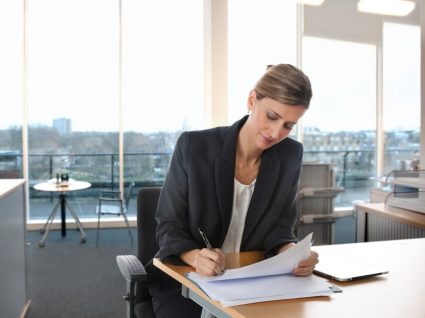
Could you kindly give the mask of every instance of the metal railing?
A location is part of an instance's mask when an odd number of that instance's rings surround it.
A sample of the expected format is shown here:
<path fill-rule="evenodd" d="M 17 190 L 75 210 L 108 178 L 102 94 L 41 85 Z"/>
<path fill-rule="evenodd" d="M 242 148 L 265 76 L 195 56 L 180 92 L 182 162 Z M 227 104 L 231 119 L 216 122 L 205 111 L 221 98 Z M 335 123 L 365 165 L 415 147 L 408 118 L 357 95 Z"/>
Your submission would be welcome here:
<path fill-rule="evenodd" d="M 57 173 L 68 173 L 71 178 L 90 182 L 93 186 L 87 191 L 81 192 L 80 196 L 96 198 L 100 189 L 116 189 L 119 185 L 119 156 L 116 152 L 106 154 L 29 154 L 29 172 L 30 199 L 51 196 L 47 193 L 37 193 L 31 189 L 33 184 L 55 177 Z M 354 200 L 368 199 L 368 192 L 373 183 L 370 178 L 375 176 L 375 150 L 371 149 L 363 150 L 305 151 L 304 160 L 325 163 L 332 163 L 335 169 L 336 185 L 346 188 L 345 193 L 341 194 L 337 205 L 343 206 Z M 161 186 L 164 180 L 172 153 L 151 152 L 147 153 L 130 153 L 124 154 L 124 182 L 135 182 L 136 188 L 151 186 Z M 6 158 L 0 154 L 0 178 L 13 172 L 14 177 L 22 177 L 20 163 L 22 159 L 20 154 L 12 155 L 8 154 Z M 389 171 L 398 166 L 397 160 L 408 159 L 419 153 L 419 148 L 409 149 L 389 149 L 385 151 L 386 161 L 386 169 Z"/>

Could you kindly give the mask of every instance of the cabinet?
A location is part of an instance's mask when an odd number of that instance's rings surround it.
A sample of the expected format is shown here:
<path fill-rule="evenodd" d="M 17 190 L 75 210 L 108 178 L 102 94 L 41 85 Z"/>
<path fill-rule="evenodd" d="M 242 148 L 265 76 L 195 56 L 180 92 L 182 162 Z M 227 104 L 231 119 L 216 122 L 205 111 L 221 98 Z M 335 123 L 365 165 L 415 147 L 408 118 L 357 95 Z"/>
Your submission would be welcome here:
<path fill-rule="evenodd" d="M 356 241 L 361 242 L 376 241 L 405 239 L 416 238 L 421 238 L 425 237 L 425 214 L 419 213 L 405 209 L 389 206 L 382 202 L 374 203 L 360 203 L 356 205 L 356 218 L 357 226 Z"/>
<path fill-rule="evenodd" d="M 300 184 L 298 194 L 298 213 L 299 217 L 296 228 L 297 236 L 300 240 L 313 231 L 313 236 L 315 245 L 319 245 L 332 244 L 334 239 L 334 225 L 337 219 L 346 216 L 340 213 L 334 213 L 334 200 L 337 195 L 345 190 L 341 187 L 335 186 L 335 176 L 332 164 L 312 163 L 304 163 L 302 169 L 300 177 Z"/>
<path fill-rule="evenodd" d="M 26 221 L 25 198 L 25 181 L 20 179 L 0 179 L 0 249 L 1 253 L 0 262 L 1 275 L 0 294 L 0 316 L 13 318 L 24 317 L 29 305 L 27 297 L 26 255 Z"/>
<path fill-rule="evenodd" d="M 357 231 L 356 240 L 360 242 L 367 241 L 376 241 L 415 238 L 420 238 L 425 237 L 425 170 L 394 170 L 388 174 L 385 178 L 378 178 L 377 181 L 384 185 L 383 187 L 371 189 L 370 194 L 370 203 L 364 203 L 356 205 L 357 217 Z"/>

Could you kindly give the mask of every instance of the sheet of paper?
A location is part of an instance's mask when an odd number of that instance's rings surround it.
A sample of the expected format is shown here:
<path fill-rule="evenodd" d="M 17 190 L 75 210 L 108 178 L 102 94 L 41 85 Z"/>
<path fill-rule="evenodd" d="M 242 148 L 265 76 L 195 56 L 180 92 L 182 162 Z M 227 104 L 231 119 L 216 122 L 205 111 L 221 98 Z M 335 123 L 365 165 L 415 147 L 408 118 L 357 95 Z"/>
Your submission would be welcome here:
<path fill-rule="evenodd" d="M 298 277 L 291 274 L 292 270 L 300 261 L 309 257 L 312 237 L 312 232 L 303 240 L 285 252 L 268 259 L 258 262 L 254 264 L 236 269 L 227 270 L 223 275 L 210 278 L 198 274 L 194 272 L 187 273 L 187 277 L 195 283 L 211 298 L 220 302 L 224 307 L 257 302 L 286 299 L 321 296 L 328 296 L 332 293 L 330 289 L 331 285 L 321 278 L 313 276 L 305 277 Z"/>
<path fill-rule="evenodd" d="M 209 281 L 217 281 L 253 277 L 262 276 L 266 276 L 291 273 L 300 261 L 309 257 L 312 237 L 312 232 L 301 241 L 283 253 L 278 254 L 273 257 L 264 260 L 244 267 L 226 270 L 224 274 L 219 276 L 209 277 L 203 276 L 196 273 L 190 273 L 190 276 L 195 277 L 200 280 Z"/>

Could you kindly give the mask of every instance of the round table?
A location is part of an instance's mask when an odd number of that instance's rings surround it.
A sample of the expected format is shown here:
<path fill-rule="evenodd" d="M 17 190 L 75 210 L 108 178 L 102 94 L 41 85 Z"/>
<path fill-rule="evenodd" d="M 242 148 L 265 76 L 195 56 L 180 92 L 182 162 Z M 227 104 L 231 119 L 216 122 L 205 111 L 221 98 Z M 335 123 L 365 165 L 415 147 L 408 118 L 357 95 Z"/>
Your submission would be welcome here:
<path fill-rule="evenodd" d="M 74 219 L 81 234 L 81 242 L 84 243 L 86 239 L 86 236 L 84 230 L 75 210 L 71 207 L 67 200 L 67 193 L 72 191 L 76 191 L 86 189 L 91 187 L 91 183 L 83 181 L 78 181 L 71 179 L 67 183 L 63 182 L 57 183 L 56 179 L 51 179 L 51 180 L 34 185 L 34 189 L 40 191 L 51 192 L 55 192 L 59 193 L 59 200 L 53 209 L 42 230 L 40 231 L 44 234 L 42 238 L 39 242 L 39 246 L 43 247 L 46 238 L 50 228 L 50 226 L 54 219 L 56 215 L 58 209 L 61 208 L 61 232 L 62 236 L 66 236 L 66 206 L 69 210 Z"/>

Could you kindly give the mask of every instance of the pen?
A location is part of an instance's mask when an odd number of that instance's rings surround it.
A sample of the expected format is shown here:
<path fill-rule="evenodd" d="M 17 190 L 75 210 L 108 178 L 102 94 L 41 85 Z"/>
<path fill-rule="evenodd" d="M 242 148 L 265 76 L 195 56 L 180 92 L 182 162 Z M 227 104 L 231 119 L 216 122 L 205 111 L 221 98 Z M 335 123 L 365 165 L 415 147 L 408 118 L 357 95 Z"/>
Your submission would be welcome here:
<path fill-rule="evenodd" d="M 198 228 L 198 231 L 202 238 L 206 246 L 209 250 L 212 250 L 213 249 L 207 237 L 204 232 L 203 232 L 201 228 Z M 217 275 L 223 275 L 225 271 L 225 270 L 220 271 L 222 272 L 217 273 Z"/>
<path fill-rule="evenodd" d="M 198 230 L 205 244 L 208 249 L 213 249 L 208 239 L 204 233 L 201 228 L 198 228 Z"/>

